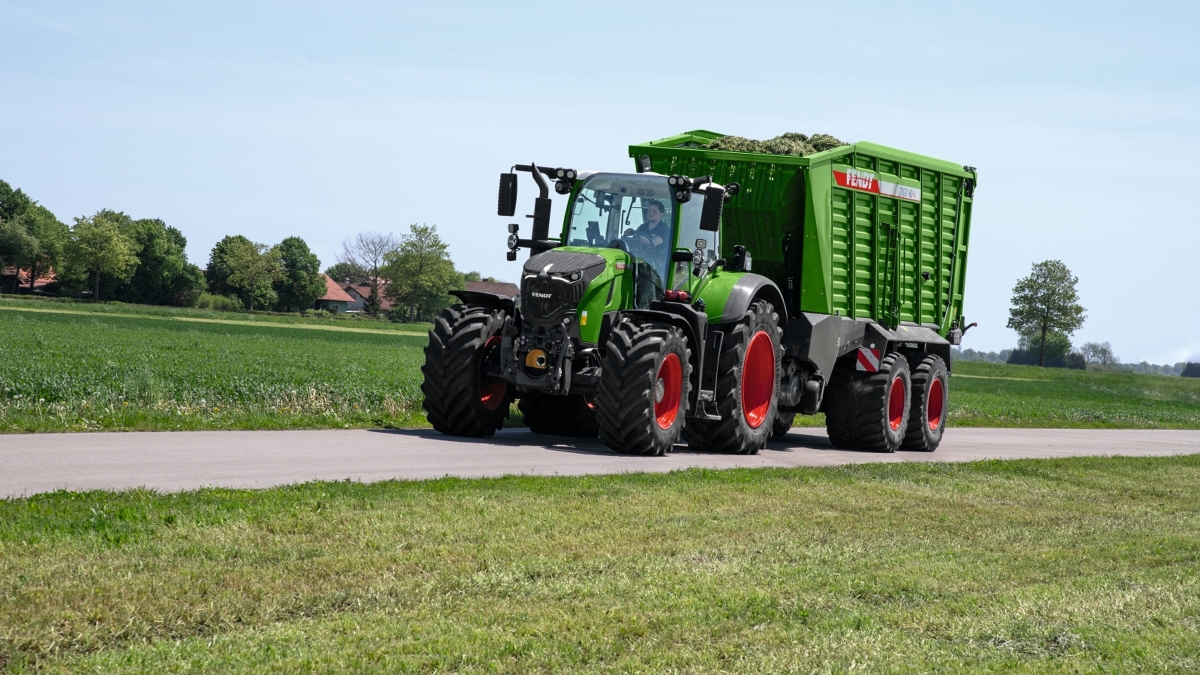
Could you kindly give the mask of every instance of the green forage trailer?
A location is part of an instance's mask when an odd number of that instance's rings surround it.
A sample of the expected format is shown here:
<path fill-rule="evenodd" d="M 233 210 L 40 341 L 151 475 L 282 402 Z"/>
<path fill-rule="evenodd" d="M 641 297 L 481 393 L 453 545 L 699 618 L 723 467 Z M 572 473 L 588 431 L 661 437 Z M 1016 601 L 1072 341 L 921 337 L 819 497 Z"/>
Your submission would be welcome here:
<path fill-rule="evenodd" d="M 752 453 L 789 428 L 795 414 L 825 413 L 831 442 L 840 447 L 886 451 L 937 448 L 946 422 L 951 344 L 958 344 L 965 329 L 963 293 L 976 173 L 973 168 L 862 141 L 804 156 L 716 150 L 709 147 L 721 134 L 695 131 L 629 147 L 636 173 L 599 172 L 521 164 L 501 176 L 498 214 L 515 216 L 518 172 L 529 173 L 538 188 L 529 238 L 522 237 L 519 223 L 509 224 L 509 260 L 530 249 L 522 268 L 521 307 L 499 296 L 459 291 L 460 301 L 434 323 L 424 369 L 425 410 L 434 427 L 449 434 L 488 435 L 501 426 L 514 399 L 533 432 L 600 437 L 618 453 L 663 454 L 678 442 L 714 451 Z M 550 185 L 568 203 L 562 227 L 550 232 Z"/>

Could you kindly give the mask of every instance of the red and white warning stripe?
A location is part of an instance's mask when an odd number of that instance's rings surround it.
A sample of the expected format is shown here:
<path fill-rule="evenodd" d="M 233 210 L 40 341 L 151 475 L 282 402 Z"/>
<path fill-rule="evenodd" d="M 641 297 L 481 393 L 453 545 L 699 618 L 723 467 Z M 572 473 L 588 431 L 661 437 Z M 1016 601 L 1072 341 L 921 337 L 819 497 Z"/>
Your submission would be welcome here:
<path fill-rule="evenodd" d="M 857 361 L 856 368 L 859 371 L 872 372 L 878 372 L 881 356 L 881 350 L 875 349 L 859 348 L 857 351 Z"/>
<path fill-rule="evenodd" d="M 874 172 L 848 167 L 835 167 L 834 172 L 835 181 L 839 187 L 853 189 L 915 202 L 921 202 L 921 188 L 902 185 L 897 183 L 879 180 Z"/>

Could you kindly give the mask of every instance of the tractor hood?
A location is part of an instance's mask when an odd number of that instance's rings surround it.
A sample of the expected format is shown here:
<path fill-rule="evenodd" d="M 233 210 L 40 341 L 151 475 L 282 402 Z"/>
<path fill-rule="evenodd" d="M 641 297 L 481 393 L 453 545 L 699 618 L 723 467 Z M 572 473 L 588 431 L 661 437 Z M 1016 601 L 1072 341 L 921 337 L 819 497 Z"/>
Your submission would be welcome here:
<path fill-rule="evenodd" d="M 521 298 L 524 317 L 529 321 L 546 327 L 561 320 L 567 313 L 575 310 L 590 282 L 604 271 L 607 262 L 603 256 L 591 253 L 550 250 L 531 257 L 524 264 L 521 285 Z"/>

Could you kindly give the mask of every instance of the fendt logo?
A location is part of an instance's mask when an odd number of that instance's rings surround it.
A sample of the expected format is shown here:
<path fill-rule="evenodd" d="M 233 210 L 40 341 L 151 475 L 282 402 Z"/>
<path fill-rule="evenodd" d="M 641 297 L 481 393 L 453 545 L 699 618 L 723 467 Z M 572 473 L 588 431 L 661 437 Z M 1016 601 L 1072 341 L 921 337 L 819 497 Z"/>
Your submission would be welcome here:
<path fill-rule="evenodd" d="M 553 297 L 553 294 L 548 293 L 531 292 L 531 295 L 536 298 L 549 299 Z"/>
<path fill-rule="evenodd" d="M 874 192 L 877 191 L 875 183 L 875 174 L 871 172 L 859 170 L 860 169 L 849 168 L 846 172 L 846 178 L 847 186 L 850 187 Z"/>

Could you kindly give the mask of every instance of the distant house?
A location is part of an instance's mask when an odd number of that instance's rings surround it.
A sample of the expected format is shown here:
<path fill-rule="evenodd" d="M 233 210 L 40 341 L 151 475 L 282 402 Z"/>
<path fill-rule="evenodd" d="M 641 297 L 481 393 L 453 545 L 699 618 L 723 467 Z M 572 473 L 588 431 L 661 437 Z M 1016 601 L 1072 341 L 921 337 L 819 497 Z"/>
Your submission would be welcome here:
<path fill-rule="evenodd" d="M 466 282 L 466 289 L 467 291 L 484 292 L 494 294 L 517 301 L 519 296 L 520 290 L 516 285 L 506 282 L 490 282 L 481 281 L 477 282 Z"/>
<path fill-rule="evenodd" d="M 351 305 L 349 311 L 354 312 L 366 312 L 366 302 L 370 295 L 371 291 L 371 286 L 367 284 L 353 284 L 347 282 L 339 284 L 341 287 L 354 301 Z M 379 286 L 380 302 L 380 311 L 385 312 L 393 306 L 393 301 L 387 298 L 386 293 L 388 286 L 388 282 L 381 282 Z"/>
<path fill-rule="evenodd" d="M 17 293 L 29 293 L 29 271 L 12 267 L 7 267 L 0 270 L 0 292 L 8 292 L 13 289 Z M 44 295 L 51 295 L 55 289 L 49 288 L 58 282 L 53 272 L 50 272 L 48 276 L 34 280 L 33 294 Z"/>
<path fill-rule="evenodd" d="M 331 278 L 327 275 L 323 275 L 326 285 L 326 294 L 314 302 L 314 309 L 323 310 L 336 314 L 346 312 L 354 299 L 349 295 Z"/>

